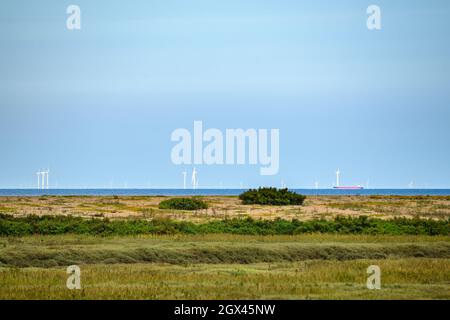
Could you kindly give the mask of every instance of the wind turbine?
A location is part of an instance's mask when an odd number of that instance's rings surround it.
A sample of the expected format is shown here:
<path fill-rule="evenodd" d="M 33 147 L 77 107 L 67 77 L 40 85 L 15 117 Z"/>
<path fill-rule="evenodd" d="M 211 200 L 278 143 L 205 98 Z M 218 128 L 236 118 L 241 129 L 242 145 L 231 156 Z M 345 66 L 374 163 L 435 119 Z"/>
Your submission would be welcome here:
<path fill-rule="evenodd" d="M 45 173 L 46 175 L 46 189 L 49 189 L 49 169 L 47 169 Z"/>
<path fill-rule="evenodd" d="M 319 187 L 319 182 L 316 181 L 315 184 L 315 189 L 318 189 Z"/>
<path fill-rule="evenodd" d="M 182 171 L 183 179 L 183 189 L 186 189 L 186 179 L 187 173 L 185 170 L 183 173 Z"/>
<path fill-rule="evenodd" d="M 192 173 L 192 176 L 191 181 L 193 189 L 196 189 L 198 185 L 198 171 L 197 173 L 195 166 Z"/>
<path fill-rule="evenodd" d="M 38 179 L 37 188 L 39 191 L 40 187 L 40 176 L 41 172 L 39 170 L 37 173 L 36 171 L 37 179 Z"/>
<path fill-rule="evenodd" d="M 339 168 L 336 172 L 336 187 L 339 187 L 339 180 L 340 172 Z"/>
<path fill-rule="evenodd" d="M 46 172 L 42 170 L 40 173 L 41 175 L 41 189 L 45 189 L 45 180 Z"/>

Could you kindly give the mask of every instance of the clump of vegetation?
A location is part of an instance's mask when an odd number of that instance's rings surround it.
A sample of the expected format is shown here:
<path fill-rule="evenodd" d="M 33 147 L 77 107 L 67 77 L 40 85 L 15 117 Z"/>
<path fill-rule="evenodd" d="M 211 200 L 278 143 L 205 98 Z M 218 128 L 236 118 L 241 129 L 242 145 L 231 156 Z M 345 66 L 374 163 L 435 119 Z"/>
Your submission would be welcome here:
<path fill-rule="evenodd" d="M 208 207 L 207 203 L 199 199 L 193 198 L 170 198 L 172 199 L 165 200 L 159 203 L 159 208 L 162 209 L 187 210 L 194 210 L 207 209 Z"/>
<path fill-rule="evenodd" d="M 257 189 L 251 189 L 243 193 L 239 197 L 239 199 L 242 200 L 243 204 L 250 204 L 273 205 L 302 205 L 306 197 L 306 196 L 290 191 L 286 188 L 282 189 L 272 188 L 261 188 Z"/>
<path fill-rule="evenodd" d="M 363 217 L 353 218 L 338 217 L 333 220 L 318 220 L 300 221 L 295 219 L 290 221 L 281 219 L 271 220 L 257 220 L 249 218 L 217 220 L 201 224 L 197 224 L 190 222 L 165 219 L 154 219 L 150 221 L 134 219 L 121 220 L 95 219 L 85 219 L 80 217 L 60 216 L 37 216 L 15 217 L 0 213 L 0 236 L 50 235 L 63 234 L 82 234 L 107 236 L 111 235 L 118 236 L 146 234 L 229 234 L 252 235 L 292 235 L 310 233 L 345 234 L 398 235 L 450 235 L 450 219 L 442 220 L 397 218 L 392 220 L 386 220 Z"/>

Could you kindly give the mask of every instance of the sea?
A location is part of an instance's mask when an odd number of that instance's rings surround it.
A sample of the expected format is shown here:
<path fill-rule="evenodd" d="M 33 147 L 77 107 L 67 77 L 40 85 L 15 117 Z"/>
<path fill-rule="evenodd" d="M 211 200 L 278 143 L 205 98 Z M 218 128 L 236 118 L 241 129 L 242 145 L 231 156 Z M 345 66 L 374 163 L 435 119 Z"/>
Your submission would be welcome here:
<path fill-rule="evenodd" d="M 45 195 L 62 196 L 154 196 L 211 196 L 215 195 L 226 196 L 236 196 L 249 189 L 132 189 L 128 188 L 126 189 L 47 189 L 43 190 L 33 189 L 0 189 L 0 196 L 41 196 Z M 366 189 L 356 190 L 334 189 L 290 189 L 295 192 L 306 195 L 373 195 L 401 195 L 405 196 L 418 195 L 428 195 L 432 196 L 437 195 L 450 196 L 450 189 Z"/>

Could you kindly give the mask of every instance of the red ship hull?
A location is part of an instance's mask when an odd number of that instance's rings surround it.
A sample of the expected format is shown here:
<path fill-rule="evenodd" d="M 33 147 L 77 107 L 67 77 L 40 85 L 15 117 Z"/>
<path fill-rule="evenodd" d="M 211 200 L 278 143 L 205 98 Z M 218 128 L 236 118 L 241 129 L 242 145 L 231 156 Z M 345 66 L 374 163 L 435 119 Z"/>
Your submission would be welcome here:
<path fill-rule="evenodd" d="M 344 186 L 340 187 L 332 187 L 335 189 L 353 190 L 357 190 L 364 189 L 364 187 L 360 186 Z"/>

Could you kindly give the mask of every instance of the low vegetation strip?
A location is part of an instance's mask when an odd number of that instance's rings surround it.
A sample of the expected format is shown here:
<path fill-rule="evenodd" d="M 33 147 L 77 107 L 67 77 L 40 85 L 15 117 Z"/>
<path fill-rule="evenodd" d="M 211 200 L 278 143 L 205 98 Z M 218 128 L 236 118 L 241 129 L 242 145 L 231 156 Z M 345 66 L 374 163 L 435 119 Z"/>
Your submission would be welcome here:
<path fill-rule="evenodd" d="M 205 264 L 185 265 L 150 264 L 82 265 L 82 290 L 66 290 L 67 276 L 65 267 L 45 268 L 0 268 L 0 299 L 7 299 L 186 299 L 365 299 L 450 299 L 450 259 L 409 258 L 407 259 L 361 260 L 336 261 L 324 260 L 278 263 L 264 263 L 240 265 L 232 264 Z M 373 263 L 379 265 L 382 271 L 382 290 L 368 290 L 366 286 L 366 268 Z"/>
<path fill-rule="evenodd" d="M 65 243 L 63 238 L 59 245 L 39 245 L 39 238 L 34 245 L 19 244 L 13 242 L 0 249 L 0 267 L 46 267 L 65 266 L 73 264 L 81 265 L 92 264 L 108 264 L 163 263 L 182 265 L 201 263 L 206 264 L 230 264 L 275 263 L 312 260 L 333 260 L 378 259 L 429 258 L 450 259 L 450 243 L 442 242 L 433 243 L 381 244 L 374 243 L 368 244 L 350 244 L 328 243 L 317 244 L 305 243 L 229 243 L 171 243 L 157 242 L 150 244 L 145 242 L 139 245 L 129 247 L 97 244 L 78 246 L 73 246 L 72 242 Z"/>
<path fill-rule="evenodd" d="M 333 220 L 320 220 L 300 221 L 295 219 L 290 221 L 281 219 L 271 220 L 255 220 L 251 218 L 229 219 L 198 224 L 188 222 L 165 219 L 141 220 L 136 219 L 114 220 L 92 218 L 88 219 L 69 216 L 35 216 L 15 217 L 11 215 L 3 214 L 0 218 L 0 236 L 52 235 L 65 234 L 79 234 L 104 236 L 115 235 L 120 236 L 146 234 L 204 234 L 213 233 L 251 235 L 292 235 L 310 233 L 393 235 L 450 235 L 450 218 L 439 220 L 396 218 L 391 220 L 384 220 L 364 217 L 352 218 L 337 217 Z"/>

